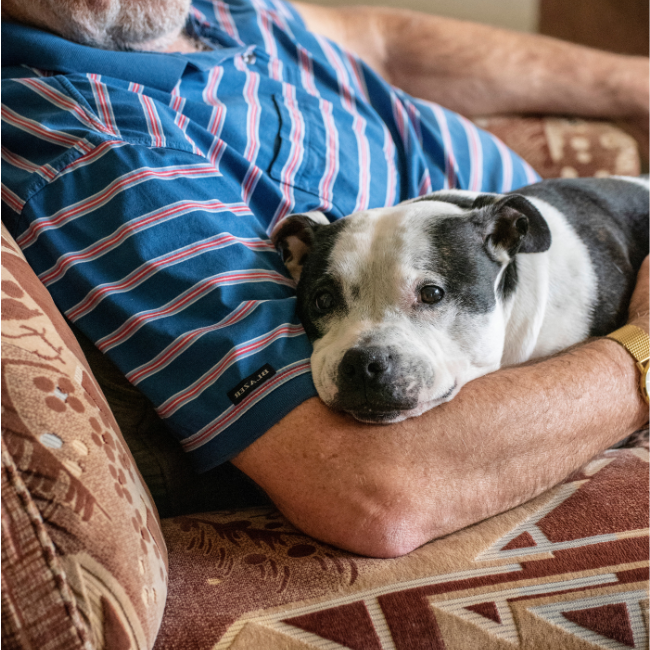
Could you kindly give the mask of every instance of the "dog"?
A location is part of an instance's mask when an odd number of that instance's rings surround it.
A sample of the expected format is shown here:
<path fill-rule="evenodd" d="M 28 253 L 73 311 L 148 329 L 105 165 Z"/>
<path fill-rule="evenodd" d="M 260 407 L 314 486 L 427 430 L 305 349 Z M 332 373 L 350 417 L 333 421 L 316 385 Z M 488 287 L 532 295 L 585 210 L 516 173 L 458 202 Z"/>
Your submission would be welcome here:
<path fill-rule="evenodd" d="M 638 269 L 648 252 L 648 176 L 546 180 L 505 195 L 446 189 L 389 207 L 362 211 L 333 222 L 317 212 L 289 216 L 277 226 L 271 237 L 297 286 L 297 312 L 314 347 L 311 362 L 314 382 L 321 400 L 334 409 L 345 411 L 364 423 L 392 423 L 418 415 L 453 398 L 467 382 L 503 367 L 554 354 L 591 336 L 606 335 L 624 324 Z"/>

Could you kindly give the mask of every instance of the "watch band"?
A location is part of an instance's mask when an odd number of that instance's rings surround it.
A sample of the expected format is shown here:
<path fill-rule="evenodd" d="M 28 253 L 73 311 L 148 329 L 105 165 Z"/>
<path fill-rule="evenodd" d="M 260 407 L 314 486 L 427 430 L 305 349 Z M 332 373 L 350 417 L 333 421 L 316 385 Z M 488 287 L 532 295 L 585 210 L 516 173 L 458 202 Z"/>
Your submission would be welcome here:
<path fill-rule="evenodd" d="M 607 336 L 607 337 L 617 341 L 633 356 L 638 363 L 642 363 L 650 359 L 650 336 L 639 327 L 632 325 L 626 325 Z"/>
<path fill-rule="evenodd" d="M 646 402 L 650 402 L 647 387 L 647 379 L 650 356 L 650 337 L 645 331 L 638 327 L 633 325 L 626 325 L 606 336 L 616 341 L 624 347 L 634 358 L 641 373 L 640 389 Z"/>

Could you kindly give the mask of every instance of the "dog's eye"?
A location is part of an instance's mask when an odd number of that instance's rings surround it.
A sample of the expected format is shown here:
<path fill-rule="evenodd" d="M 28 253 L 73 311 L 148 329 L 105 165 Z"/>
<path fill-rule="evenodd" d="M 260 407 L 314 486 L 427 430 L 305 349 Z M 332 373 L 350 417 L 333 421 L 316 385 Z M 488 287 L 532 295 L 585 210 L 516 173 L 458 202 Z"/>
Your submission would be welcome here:
<path fill-rule="evenodd" d="M 317 310 L 322 313 L 325 313 L 329 311 L 334 307 L 335 301 L 334 296 L 328 291 L 322 291 L 315 297 L 314 304 Z"/>
<path fill-rule="evenodd" d="M 420 291 L 420 296 L 423 303 L 432 304 L 439 302 L 443 299 L 444 295 L 444 291 L 441 287 L 434 285 L 427 285 L 422 287 Z"/>

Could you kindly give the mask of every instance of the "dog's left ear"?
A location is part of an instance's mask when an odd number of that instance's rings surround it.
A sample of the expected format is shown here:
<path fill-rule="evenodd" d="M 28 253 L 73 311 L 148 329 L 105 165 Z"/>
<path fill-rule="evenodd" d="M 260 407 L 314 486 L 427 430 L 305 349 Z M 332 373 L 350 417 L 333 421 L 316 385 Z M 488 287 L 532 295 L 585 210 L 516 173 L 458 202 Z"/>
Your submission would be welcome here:
<path fill-rule="evenodd" d="M 536 253 L 543 252 L 549 249 L 551 244 L 551 233 L 547 223 L 543 216 L 529 200 L 522 195 L 510 194 L 494 202 L 483 202 L 480 206 L 474 205 L 484 209 L 486 216 L 484 242 L 489 253 L 496 259 L 502 261 L 505 253 L 511 260 L 517 253 Z"/>
<path fill-rule="evenodd" d="M 294 280 L 298 283 L 303 267 L 303 261 L 313 244 L 316 229 L 325 225 L 329 225 L 329 221 L 323 213 L 314 211 L 303 214 L 289 215 L 276 226 L 271 235 L 272 242 L 280 252 L 284 263 Z"/>

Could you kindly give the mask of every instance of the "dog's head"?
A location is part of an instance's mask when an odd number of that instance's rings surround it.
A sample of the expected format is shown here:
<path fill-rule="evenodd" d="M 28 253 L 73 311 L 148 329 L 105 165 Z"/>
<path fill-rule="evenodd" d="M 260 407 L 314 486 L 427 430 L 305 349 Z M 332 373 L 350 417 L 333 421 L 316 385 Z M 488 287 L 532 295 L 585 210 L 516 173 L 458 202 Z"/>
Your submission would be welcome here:
<path fill-rule="evenodd" d="M 499 368 L 504 342 L 505 306 L 517 283 L 515 255 L 545 251 L 550 247 L 550 232 L 542 215 L 521 195 L 490 195 L 456 191 L 435 193 L 391 207 L 360 212 L 330 224 L 320 212 L 289 216 L 271 235 L 297 285 L 299 315 L 313 344 L 312 373 L 320 398 L 331 407 L 346 411 L 365 422 L 395 422 L 421 413 L 452 398 L 467 381 Z"/>

